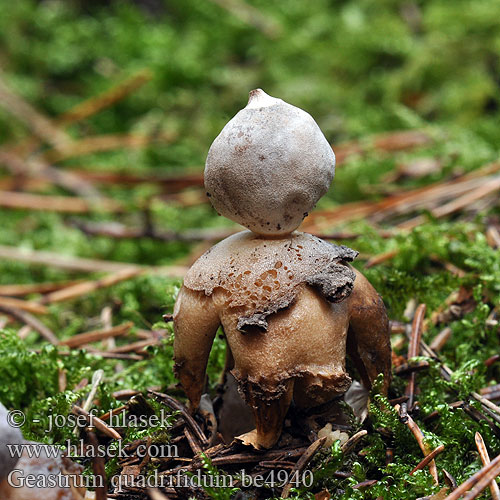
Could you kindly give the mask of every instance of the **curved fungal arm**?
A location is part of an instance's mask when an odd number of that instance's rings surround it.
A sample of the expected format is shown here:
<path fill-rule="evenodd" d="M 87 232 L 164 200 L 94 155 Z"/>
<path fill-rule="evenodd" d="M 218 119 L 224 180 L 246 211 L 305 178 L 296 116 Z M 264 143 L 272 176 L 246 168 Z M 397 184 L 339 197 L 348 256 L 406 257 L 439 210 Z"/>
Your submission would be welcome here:
<path fill-rule="evenodd" d="M 372 384 L 379 373 L 384 374 L 384 383 L 381 391 L 386 394 L 391 380 L 391 351 L 389 323 L 385 307 L 382 299 L 366 278 L 359 271 L 355 270 L 356 276 L 353 292 L 348 298 L 349 304 L 350 323 L 347 340 L 347 352 L 355 364 L 366 388 L 371 388 Z"/>
<path fill-rule="evenodd" d="M 189 400 L 193 410 L 197 409 L 204 387 L 207 363 L 215 335 L 220 324 L 220 320 L 211 297 L 206 295 L 202 292 L 194 291 L 183 286 L 179 293 L 174 310 L 174 355 L 175 365 L 174 370 Z"/>

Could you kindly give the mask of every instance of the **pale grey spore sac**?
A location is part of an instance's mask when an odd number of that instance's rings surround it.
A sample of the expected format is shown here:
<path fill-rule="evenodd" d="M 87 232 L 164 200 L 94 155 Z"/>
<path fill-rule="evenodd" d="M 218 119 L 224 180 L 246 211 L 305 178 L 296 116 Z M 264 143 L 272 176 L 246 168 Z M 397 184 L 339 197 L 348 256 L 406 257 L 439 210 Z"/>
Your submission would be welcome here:
<path fill-rule="evenodd" d="M 252 93 L 248 106 L 242 110 L 227 124 L 213 143 L 208 153 L 205 170 L 205 184 L 211 196 L 210 200 L 217 212 L 241 224 L 258 234 L 273 235 L 289 233 L 298 227 L 305 215 L 327 191 L 334 176 L 335 156 L 331 147 L 314 120 L 308 113 L 279 99 L 273 98 L 259 90 Z"/>

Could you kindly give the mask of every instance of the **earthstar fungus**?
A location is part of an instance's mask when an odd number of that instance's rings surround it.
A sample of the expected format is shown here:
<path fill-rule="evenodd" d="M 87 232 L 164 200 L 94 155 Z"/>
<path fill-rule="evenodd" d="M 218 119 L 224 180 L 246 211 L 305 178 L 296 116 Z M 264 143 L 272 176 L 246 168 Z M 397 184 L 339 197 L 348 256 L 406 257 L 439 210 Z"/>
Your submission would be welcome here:
<path fill-rule="evenodd" d="M 272 98 L 259 89 L 251 92 L 248 105 L 227 124 L 211 146 L 205 167 L 205 185 L 211 201 L 217 212 L 251 229 L 228 237 L 207 251 L 188 271 L 174 309 L 174 352 L 176 373 L 188 397 L 193 411 L 197 409 L 204 386 L 207 361 L 217 329 L 222 326 L 228 343 L 232 372 L 238 382 L 240 392 L 254 413 L 256 429 L 240 437 L 244 443 L 267 448 L 274 446 L 280 435 L 284 418 L 293 399 L 295 406 L 306 408 L 317 406 L 344 394 L 352 382 L 345 369 L 346 353 L 351 357 L 365 386 L 369 388 L 379 372 L 384 374 L 384 392 L 390 380 L 390 347 L 387 315 L 381 298 L 367 280 L 349 264 L 358 254 L 348 247 L 333 245 L 313 236 L 296 230 L 303 219 L 329 187 L 334 175 L 335 159 L 332 149 L 312 117 L 307 113 L 278 99 Z"/>

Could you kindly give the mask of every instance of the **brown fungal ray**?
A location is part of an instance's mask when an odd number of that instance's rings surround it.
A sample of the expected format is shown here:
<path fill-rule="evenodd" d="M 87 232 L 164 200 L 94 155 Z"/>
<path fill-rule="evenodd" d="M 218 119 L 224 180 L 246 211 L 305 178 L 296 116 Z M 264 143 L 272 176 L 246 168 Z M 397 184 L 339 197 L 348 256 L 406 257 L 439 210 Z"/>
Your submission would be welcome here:
<path fill-rule="evenodd" d="M 349 305 L 349 328 L 347 342 L 347 353 L 355 364 L 365 387 L 370 388 L 378 374 L 382 373 L 384 377 L 382 392 L 386 395 L 391 379 L 391 351 L 389 322 L 383 300 L 366 278 L 359 271 L 355 270 L 356 275 L 355 286 L 347 301 Z"/>
<path fill-rule="evenodd" d="M 352 250 L 332 245 L 309 235 L 294 233 L 278 241 L 261 238 L 247 231 L 228 238 L 205 254 L 189 271 L 177 302 L 174 314 L 176 371 L 194 409 L 198 404 L 205 378 L 206 363 L 215 333 L 219 325 L 223 326 L 234 361 L 233 374 L 238 381 L 240 392 L 253 411 L 257 429 L 240 437 L 243 442 L 259 447 L 271 447 L 279 438 L 284 417 L 292 398 L 299 407 L 314 407 L 345 393 L 352 381 L 345 370 L 346 344 L 349 330 L 349 341 L 360 344 L 350 349 L 365 382 L 369 387 L 379 372 L 383 372 L 388 385 L 390 367 L 389 332 L 387 319 L 381 298 L 359 272 L 354 282 L 354 272 L 343 259 L 351 261 L 355 254 Z M 256 315 L 263 314 L 265 325 L 249 324 L 242 330 L 241 319 Z M 263 286 L 270 271 L 277 288 Z"/>
<path fill-rule="evenodd" d="M 270 239 L 255 234 L 250 231 L 243 231 L 225 239 L 213 247 L 197 260 L 185 276 L 184 285 L 193 290 L 203 291 L 207 295 L 211 295 L 216 288 L 226 291 L 227 307 L 240 308 L 241 313 L 238 319 L 238 330 L 243 332 L 255 326 L 265 331 L 267 327 L 266 317 L 289 306 L 295 298 L 298 287 L 303 283 L 307 283 L 321 290 L 331 303 L 342 300 L 352 291 L 355 274 L 344 262 L 352 261 L 358 253 L 348 247 L 333 245 L 306 233 L 295 232 L 278 239 Z"/>
<path fill-rule="evenodd" d="M 198 408 L 205 380 L 206 367 L 212 344 L 217 330 L 220 324 L 219 317 L 212 300 L 203 293 L 195 292 L 183 286 L 179 293 L 174 310 L 174 322 L 175 334 L 174 353 L 175 363 L 174 370 L 188 398 L 193 411 Z"/>

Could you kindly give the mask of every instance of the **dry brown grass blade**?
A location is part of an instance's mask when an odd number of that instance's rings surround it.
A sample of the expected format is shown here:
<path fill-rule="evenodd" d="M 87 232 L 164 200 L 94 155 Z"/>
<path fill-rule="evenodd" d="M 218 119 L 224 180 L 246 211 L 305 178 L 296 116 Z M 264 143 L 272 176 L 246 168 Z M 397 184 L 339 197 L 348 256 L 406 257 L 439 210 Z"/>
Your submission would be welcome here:
<path fill-rule="evenodd" d="M 431 342 L 431 343 L 429 347 L 433 350 L 437 352 L 439 352 L 449 339 L 450 338 L 452 334 L 452 330 L 450 327 L 446 327 L 435 336 Z"/>
<path fill-rule="evenodd" d="M 59 186 L 68 191 L 83 197 L 97 199 L 101 198 L 100 193 L 93 187 L 91 183 L 80 178 L 71 172 L 55 168 L 45 162 L 39 157 L 30 157 L 29 160 L 25 160 L 12 151 L 0 151 L 0 163 L 7 167 L 12 174 L 16 176 L 27 178 L 33 177 L 38 179 L 42 179 L 52 184 Z"/>
<path fill-rule="evenodd" d="M 60 345 L 67 346 L 71 348 L 80 347 L 87 344 L 95 342 L 112 337 L 115 337 L 128 334 L 133 324 L 132 322 L 127 322 L 109 329 L 91 331 L 75 335 L 70 338 L 60 342 Z"/>
<path fill-rule="evenodd" d="M 108 90 L 100 94 L 82 102 L 77 105 L 57 118 L 56 123 L 62 125 L 66 125 L 84 120 L 89 117 L 98 113 L 102 110 L 109 107 L 118 102 L 151 80 L 153 73 L 148 69 L 143 69 L 122 82 L 118 83 Z"/>
<path fill-rule="evenodd" d="M 336 156 L 337 164 L 340 164 L 351 156 L 363 154 L 373 150 L 381 152 L 394 152 L 413 149 L 419 147 L 424 146 L 434 141 L 433 137 L 428 133 L 422 130 L 409 130 L 405 131 L 397 131 L 374 135 L 362 140 L 351 141 L 332 146 Z"/>
<path fill-rule="evenodd" d="M 105 460 L 102 454 L 98 453 L 99 442 L 94 432 L 87 432 L 87 438 L 89 445 L 93 447 L 94 451 L 91 455 L 92 457 L 92 467 L 96 482 L 95 493 L 95 500 L 107 500 L 107 486 L 105 466 Z"/>
<path fill-rule="evenodd" d="M 410 415 L 405 415 L 404 420 L 406 424 L 414 436 L 421 450 L 425 456 L 429 455 L 432 451 L 426 443 L 422 431 L 414 421 Z M 433 478 L 436 485 L 439 484 L 438 477 L 437 468 L 434 460 L 429 461 L 429 471 Z M 400 406 L 395 404 L 394 408 L 399 412 L 400 410 Z"/>
<path fill-rule="evenodd" d="M 420 343 L 423 329 L 426 310 L 426 304 L 420 304 L 416 309 L 412 325 L 412 329 L 411 331 L 407 357 L 408 361 L 417 356 L 418 356 L 420 349 Z M 416 381 L 416 373 L 412 371 L 405 393 L 408 398 L 408 405 L 410 408 L 413 406 Z"/>
<path fill-rule="evenodd" d="M 57 345 L 59 341 L 53 332 L 40 321 L 35 317 L 28 312 L 18 309 L 4 305 L 0 305 L 0 311 L 23 323 L 27 325 L 36 331 L 52 344 Z"/>
<path fill-rule="evenodd" d="M 149 270 L 164 276 L 175 277 L 183 277 L 187 270 L 186 266 L 172 266 L 150 267 L 135 265 L 129 263 L 72 257 L 52 252 L 27 250 L 16 247 L 0 245 L 0 259 L 5 259 L 12 260 L 34 264 L 45 265 L 68 270 L 87 272 L 117 272 L 126 269 L 137 268 Z"/>
<path fill-rule="evenodd" d="M 481 185 L 457 198 L 437 207 L 431 211 L 432 217 L 439 218 L 446 216 L 470 206 L 475 202 L 482 199 L 499 190 L 500 190 L 500 177 L 485 177 Z M 398 228 L 403 229 L 412 229 L 422 223 L 426 218 L 419 216 L 398 225 Z"/>
<path fill-rule="evenodd" d="M 89 414 L 89 412 L 78 406 L 74 405 L 72 409 L 72 413 L 78 416 L 86 417 L 89 427 L 93 427 L 112 439 L 121 440 L 122 438 L 120 434 L 106 423 L 99 418 L 94 415 Z"/>
<path fill-rule="evenodd" d="M 424 468 L 439 454 L 445 449 L 444 445 L 440 445 L 436 448 L 425 457 L 410 473 L 410 475 L 412 475 L 419 470 L 423 469 Z"/>
<path fill-rule="evenodd" d="M 101 170 L 90 170 L 79 167 L 70 167 L 72 172 L 80 178 L 101 184 L 124 185 L 134 185 L 144 183 L 151 183 L 156 185 L 160 185 L 163 191 L 174 193 L 190 187 L 201 187 L 204 185 L 203 172 L 196 172 L 180 175 L 169 175 L 147 174 L 141 175 L 124 172 L 105 171 L 103 166 Z"/>
<path fill-rule="evenodd" d="M 100 289 L 109 287 L 126 280 L 131 279 L 143 273 L 146 270 L 139 268 L 133 267 L 131 268 L 121 270 L 113 274 L 109 275 L 97 280 L 88 281 L 50 293 L 41 299 L 40 302 L 44 304 L 49 304 L 73 299 Z"/>
<path fill-rule="evenodd" d="M 300 474 L 314 457 L 318 451 L 322 448 L 327 438 L 325 436 L 319 439 L 318 439 L 311 444 L 297 462 L 293 469 L 292 469 L 290 477 L 292 478 Z M 293 486 L 292 482 L 287 483 L 282 490 L 281 498 L 288 498 L 291 490 Z"/>
<path fill-rule="evenodd" d="M 19 192 L 0 191 L 0 207 L 11 209 L 21 209 L 37 211 L 47 211 L 63 213 L 80 214 L 84 214 L 96 211 L 119 212 L 124 209 L 119 203 L 109 199 L 98 199 L 94 201 L 86 199 L 67 196 L 53 196 Z"/>
<path fill-rule="evenodd" d="M 23 123 L 40 139 L 44 142 L 51 145 L 57 150 L 65 147 L 72 142 L 71 138 L 48 118 L 43 115 L 39 112 L 30 104 L 10 89 L 5 82 L 0 72 L 0 105 L 6 110 Z"/>
<path fill-rule="evenodd" d="M 459 500 L 463 495 L 463 500 L 472 500 L 478 496 L 489 484 L 493 480 L 500 474 L 500 454 L 492 461 L 488 465 L 484 467 L 455 489 L 451 494 L 446 497 L 446 500 Z M 473 488 L 469 493 L 465 493 L 472 488 Z"/>
<path fill-rule="evenodd" d="M 475 441 L 483 466 L 487 466 L 491 462 L 486 446 L 482 437 L 480 433 L 476 431 L 475 437 Z M 490 489 L 491 495 L 493 500 L 500 500 L 500 490 L 495 480 L 490 482 Z"/>
<path fill-rule="evenodd" d="M 35 302 L 30 301 L 26 301 L 10 297 L 6 297 L 0 296 L 0 305 L 7 307 L 11 307 L 34 314 L 48 314 L 48 309 L 44 306 Z"/>
<path fill-rule="evenodd" d="M 0 296 L 21 297 L 32 294 L 43 294 L 56 291 L 61 289 L 81 283 L 82 280 L 76 280 L 72 281 L 51 282 L 45 283 L 20 284 L 4 285 L 0 285 Z"/>
<path fill-rule="evenodd" d="M 181 232 L 167 231 L 163 231 L 148 227 L 128 227 L 116 222 L 89 222 L 84 220 L 72 219 L 71 224 L 79 229 L 86 234 L 94 236 L 105 236 L 118 239 L 141 238 L 148 238 L 165 242 L 172 241 L 194 242 L 203 241 L 219 241 L 237 232 L 239 228 L 206 228 L 185 230 Z"/>
<path fill-rule="evenodd" d="M 164 133 L 150 136 L 137 134 L 112 134 L 86 137 L 76 140 L 68 146 L 61 149 L 49 151 L 42 156 L 48 163 L 54 163 L 71 158 L 101 152 L 123 149 L 139 149 L 155 143 L 160 143 L 165 144 L 173 142 L 177 136 L 175 133 L 168 133 Z"/>
<path fill-rule="evenodd" d="M 399 215 L 424 208 L 433 209 L 445 200 L 449 200 L 462 195 L 466 195 L 470 190 L 485 189 L 491 175 L 500 170 L 500 162 L 486 165 L 481 168 L 450 181 L 441 181 L 419 188 L 388 196 L 379 202 L 355 202 L 343 205 L 326 210 L 313 212 L 304 222 L 301 228 L 309 232 L 320 231 L 325 228 L 361 217 L 370 216 L 371 220 L 378 222 L 390 216 Z"/>

